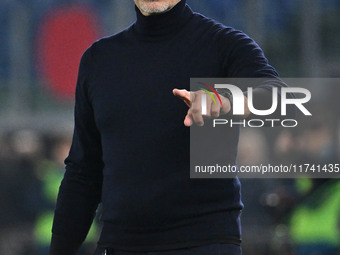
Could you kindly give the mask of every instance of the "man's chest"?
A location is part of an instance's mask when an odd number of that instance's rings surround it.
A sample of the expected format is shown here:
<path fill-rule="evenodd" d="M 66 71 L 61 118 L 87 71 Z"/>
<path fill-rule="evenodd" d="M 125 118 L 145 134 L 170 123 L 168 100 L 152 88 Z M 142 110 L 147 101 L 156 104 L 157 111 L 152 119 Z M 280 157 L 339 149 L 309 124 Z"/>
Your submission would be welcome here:
<path fill-rule="evenodd" d="M 185 105 L 172 95 L 173 88 L 190 90 L 190 78 L 199 77 L 212 77 L 221 76 L 222 72 L 220 62 L 216 55 L 210 50 L 205 50 L 203 45 L 196 45 L 181 47 L 181 45 L 173 44 L 156 45 L 151 43 L 132 47 L 128 45 L 121 47 L 120 51 L 108 51 L 96 59 L 97 67 L 93 67 L 93 79 L 89 81 L 89 94 L 90 100 L 93 105 L 95 118 L 99 128 L 107 128 L 118 120 L 125 125 L 137 124 L 142 125 L 141 123 L 146 120 L 154 121 L 158 120 L 163 121 L 182 120 L 187 110 Z"/>

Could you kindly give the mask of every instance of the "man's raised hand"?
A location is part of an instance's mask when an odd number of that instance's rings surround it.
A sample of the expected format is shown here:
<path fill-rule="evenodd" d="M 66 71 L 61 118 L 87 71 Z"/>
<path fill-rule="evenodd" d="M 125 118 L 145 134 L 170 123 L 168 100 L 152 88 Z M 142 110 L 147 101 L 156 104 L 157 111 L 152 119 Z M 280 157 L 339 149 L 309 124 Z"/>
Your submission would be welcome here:
<path fill-rule="evenodd" d="M 227 114 L 231 109 L 231 107 L 229 99 L 222 96 L 220 96 L 222 103 L 222 105 L 214 94 L 215 101 L 209 96 L 205 92 L 201 90 L 193 92 L 190 92 L 184 89 L 180 90 L 175 88 L 172 93 L 177 97 L 183 100 L 189 108 L 184 120 L 184 125 L 188 127 L 195 123 L 199 126 L 204 126 L 204 119 L 214 117 L 212 118 L 217 118 L 221 115 Z M 202 115 L 202 94 L 206 94 L 206 104 L 207 108 L 205 113 L 206 114 Z"/>

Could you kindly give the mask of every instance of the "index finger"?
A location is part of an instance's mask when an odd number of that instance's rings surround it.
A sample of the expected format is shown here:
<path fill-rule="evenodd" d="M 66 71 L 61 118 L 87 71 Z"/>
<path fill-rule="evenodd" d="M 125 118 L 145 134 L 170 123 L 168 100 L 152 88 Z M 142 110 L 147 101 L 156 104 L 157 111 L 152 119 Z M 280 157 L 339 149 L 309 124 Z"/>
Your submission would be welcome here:
<path fill-rule="evenodd" d="M 174 89 L 173 92 L 174 95 L 179 98 L 183 100 L 187 105 L 189 108 L 191 105 L 191 97 L 190 99 L 191 94 L 190 92 L 184 89 L 180 90 L 178 89 Z"/>

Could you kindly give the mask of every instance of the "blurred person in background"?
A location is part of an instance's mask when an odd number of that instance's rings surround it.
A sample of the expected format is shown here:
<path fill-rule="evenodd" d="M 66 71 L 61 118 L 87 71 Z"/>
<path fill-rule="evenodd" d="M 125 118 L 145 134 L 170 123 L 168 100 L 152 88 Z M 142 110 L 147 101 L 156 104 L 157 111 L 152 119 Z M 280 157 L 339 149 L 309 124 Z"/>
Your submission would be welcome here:
<path fill-rule="evenodd" d="M 34 238 L 35 244 L 34 255 L 41 255 L 48 254 L 48 250 L 52 234 L 51 231 L 54 213 L 55 204 L 61 180 L 62 180 L 65 171 L 64 164 L 64 160 L 68 153 L 70 146 L 70 138 L 61 136 L 53 137 L 48 136 L 46 139 L 45 150 L 47 155 L 44 159 L 40 160 L 35 170 L 36 177 L 41 183 L 40 196 L 41 204 L 39 212 L 36 218 L 34 229 Z M 79 254 L 84 255 L 90 255 L 88 249 L 93 249 L 93 245 L 98 234 L 98 226 L 95 220 L 84 243 L 87 244 L 82 248 Z"/>
<path fill-rule="evenodd" d="M 152 251 L 158 254 L 212 255 L 217 254 L 239 255 L 241 239 L 240 213 L 243 206 L 240 195 L 240 183 L 238 179 L 189 179 L 189 127 L 194 123 L 201 126 L 205 123 L 201 111 L 188 110 L 189 104 L 194 108 L 200 107 L 200 101 L 190 98 L 189 83 L 191 77 L 268 77 L 275 78 L 279 75 L 270 65 L 258 45 L 244 33 L 225 26 L 192 11 L 184 0 L 135 0 L 137 21 L 121 33 L 97 41 L 84 53 L 80 65 L 76 93 L 74 134 L 71 149 L 66 160 L 66 172 L 60 188 L 54 218 L 50 255 L 74 255 L 86 237 L 99 203 L 103 205 L 102 221 L 103 227 L 95 254 L 147 254 Z M 228 162 L 235 165 L 239 130 L 234 127 L 228 134 L 230 152 Z M 230 95 L 222 94 L 223 107 L 212 105 L 207 115 L 217 117 L 221 114 L 226 114 L 231 110 Z M 254 87 L 254 100 L 271 101 L 271 90 L 276 84 L 264 88 Z M 250 114 L 244 95 L 246 109 L 244 118 Z M 179 102 L 171 92 L 186 103 Z"/>
<path fill-rule="evenodd" d="M 274 206 L 267 204 L 271 214 L 276 220 L 278 225 L 285 224 L 290 238 L 290 242 L 289 246 L 290 254 L 303 255 L 337 255 L 340 251 L 340 181 L 337 179 L 312 179 L 307 176 L 305 178 L 281 180 L 277 182 L 277 188 L 271 193 L 266 196 L 276 196 L 277 200 Z M 334 118 L 325 114 L 319 114 L 326 112 L 325 109 L 320 109 L 313 111 L 316 116 L 323 116 L 305 123 L 307 128 L 301 130 L 298 129 L 293 132 L 286 130 L 279 134 L 275 143 L 275 151 L 277 160 L 284 162 L 289 161 L 298 165 L 308 163 L 322 166 L 331 162 L 339 162 L 339 157 L 336 153 L 336 141 L 331 137 L 335 137 L 334 132 Z"/>
<path fill-rule="evenodd" d="M 289 223 L 290 233 L 295 250 L 297 255 L 338 255 L 340 251 L 340 181 L 337 179 L 298 179 L 294 181 L 297 194 L 297 200 L 294 207 L 291 209 Z M 335 137 L 332 123 L 334 120 L 331 116 L 318 114 L 323 117 L 318 119 L 314 118 L 306 130 L 301 131 L 299 138 L 299 147 L 300 152 L 299 163 L 319 164 L 322 166 L 331 162 L 339 162 L 339 158 L 336 152 L 336 141 L 332 138 Z M 323 109 L 317 109 L 321 112 L 328 112 Z"/>

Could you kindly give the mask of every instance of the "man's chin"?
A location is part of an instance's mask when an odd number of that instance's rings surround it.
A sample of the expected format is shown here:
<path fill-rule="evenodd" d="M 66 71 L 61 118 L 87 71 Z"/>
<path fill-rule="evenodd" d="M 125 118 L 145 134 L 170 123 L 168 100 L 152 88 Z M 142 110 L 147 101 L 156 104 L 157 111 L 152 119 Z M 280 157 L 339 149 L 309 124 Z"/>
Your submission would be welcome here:
<path fill-rule="evenodd" d="M 170 7 L 169 4 L 165 3 L 153 2 L 147 2 L 149 3 L 145 3 L 141 4 L 140 8 L 143 12 L 149 14 L 147 15 L 151 15 L 160 14 L 166 12 L 171 9 L 171 5 Z"/>

